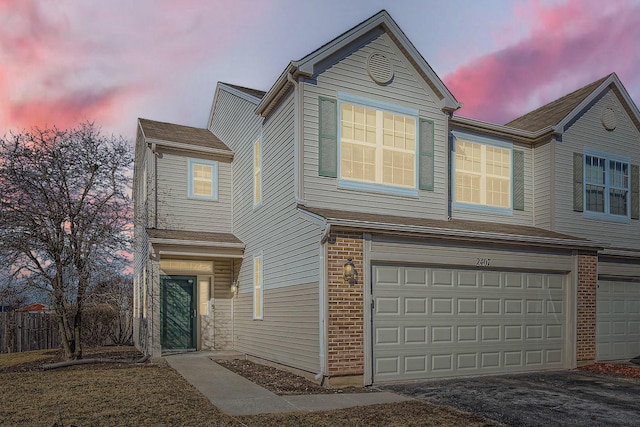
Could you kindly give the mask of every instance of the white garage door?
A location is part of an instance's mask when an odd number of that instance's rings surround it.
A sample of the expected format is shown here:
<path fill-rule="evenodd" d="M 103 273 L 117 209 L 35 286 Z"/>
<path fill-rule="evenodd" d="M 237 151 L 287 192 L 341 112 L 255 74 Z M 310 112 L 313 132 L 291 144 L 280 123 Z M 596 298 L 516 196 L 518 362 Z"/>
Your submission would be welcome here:
<path fill-rule="evenodd" d="M 613 281 L 598 281 L 598 285 L 596 298 L 597 304 L 597 360 L 608 360 L 629 359 L 640 355 L 640 283 Z"/>
<path fill-rule="evenodd" d="M 373 266 L 373 369 L 374 381 L 402 380 L 527 371 L 562 368 L 565 354 L 565 275 L 518 272 L 506 272 L 400 266 Z"/>

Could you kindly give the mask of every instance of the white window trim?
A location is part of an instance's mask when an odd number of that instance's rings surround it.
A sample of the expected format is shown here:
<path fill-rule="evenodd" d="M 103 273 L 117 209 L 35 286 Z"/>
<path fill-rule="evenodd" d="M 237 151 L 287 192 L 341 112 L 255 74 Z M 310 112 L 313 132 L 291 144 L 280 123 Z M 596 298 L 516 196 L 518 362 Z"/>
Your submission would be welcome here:
<path fill-rule="evenodd" d="M 630 158 L 623 156 L 603 152 L 595 150 L 585 149 L 583 153 L 583 201 L 584 206 L 583 213 L 584 218 L 601 219 L 612 221 L 626 222 L 630 221 L 631 207 L 631 163 Z M 589 211 L 587 203 L 586 190 L 587 185 L 590 184 L 587 180 L 587 173 L 586 160 L 587 156 L 605 159 L 605 171 L 604 200 L 605 212 Z M 627 164 L 628 177 L 627 188 L 615 187 L 611 185 L 609 162 L 614 161 Z M 611 189 L 622 189 L 627 191 L 627 211 L 626 215 L 614 214 L 610 213 L 610 193 Z M 597 184 L 590 183 L 594 185 L 601 185 Z"/>
<path fill-rule="evenodd" d="M 253 207 L 255 208 L 261 206 L 263 201 L 263 179 L 262 154 L 263 150 L 262 139 L 262 135 L 254 141 L 253 148 Z M 259 157 L 258 162 L 256 162 L 256 145 L 259 149 Z M 259 184 L 259 191 L 257 188 L 257 184 Z M 258 163 L 257 168 L 256 163 Z"/>
<path fill-rule="evenodd" d="M 264 316 L 264 268 L 263 255 L 260 251 L 259 253 L 253 256 L 252 273 L 253 278 L 252 295 L 253 320 L 263 320 Z M 257 286 L 256 277 L 256 260 L 259 260 L 259 269 L 260 297 L 259 305 L 260 313 L 259 317 L 256 314 L 256 295 L 255 295 Z"/>
<path fill-rule="evenodd" d="M 383 102 L 359 97 L 344 93 L 339 93 L 337 107 L 337 138 L 338 151 L 337 164 L 338 187 L 344 189 L 349 189 L 361 191 L 366 191 L 418 197 L 419 174 L 418 165 L 420 141 L 419 134 L 419 111 L 417 110 Z M 414 165 L 414 187 L 389 184 L 382 182 L 382 162 L 381 138 L 377 136 L 376 155 L 376 182 L 346 178 L 342 178 L 341 164 L 342 156 L 342 138 L 341 125 L 342 119 L 341 112 L 343 103 L 351 105 L 359 106 L 376 110 L 377 116 L 385 112 L 402 115 L 412 118 L 415 122 L 415 140 Z M 362 145 L 372 146 L 371 144 L 351 140 L 347 142 Z M 377 122 L 380 118 L 381 117 L 377 117 Z"/>
<path fill-rule="evenodd" d="M 204 200 L 218 201 L 218 162 L 216 161 L 197 159 L 188 159 L 188 198 Z M 194 175 L 193 173 L 195 165 L 204 165 L 212 167 L 212 196 L 206 196 L 194 194 Z"/>
<path fill-rule="evenodd" d="M 513 145 L 511 142 L 489 138 L 482 136 L 459 131 L 452 131 L 451 133 L 454 137 L 451 148 L 451 161 L 452 165 L 451 172 L 451 196 L 454 209 L 483 212 L 492 214 L 507 215 L 513 215 L 513 184 L 514 176 L 513 153 Z M 509 194 L 509 207 L 495 206 L 481 203 L 463 202 L 457 201 L 456 186 L 456 175 L 457 169 L 455 148 L 457 140 L 468 142 L 481 145 L 484 152 L 486 145 L 509 150 L 510 154 Z M 482 170 L 487 166 L 483 163 Z"/>

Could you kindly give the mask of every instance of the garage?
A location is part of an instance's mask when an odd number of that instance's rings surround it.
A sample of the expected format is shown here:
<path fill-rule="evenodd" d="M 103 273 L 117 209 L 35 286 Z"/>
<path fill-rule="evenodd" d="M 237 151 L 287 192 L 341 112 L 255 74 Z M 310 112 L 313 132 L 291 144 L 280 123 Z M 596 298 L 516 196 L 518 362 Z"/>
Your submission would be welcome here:
<path fill-rule="evenodd" d="M 369 248 L 371 306 L 369 315 L 371 320 L 369 373 L 372 382 L 400 381 L 525 372 L 571 368 L 575 362 L 575 298 L 567 298 L 575 293 L 572 273 L 575 260 L 569 250 L 521 245 L 467 243 L 438 240 L 399 239 L 391 236 L 373 235 Z"/>
<path fill-rule="evenodd" d="M 385 265 L 374 265 L 372 269 L 373 321 L 373 359 L 374 381 L 404 380 L 557 369 L 563 368 L 565 347 L 565 315 L 566 275 L 510 271 L 493 271 L 431 267 Z"/>
<path fill-rule="evenodd" d="M 612 280 L 599 280 L 596 297 L 597 305 L 597 359 L 602 361 L 611 360 L 630 359 L 640 355 L 640 283 L 628 281 Z"/>

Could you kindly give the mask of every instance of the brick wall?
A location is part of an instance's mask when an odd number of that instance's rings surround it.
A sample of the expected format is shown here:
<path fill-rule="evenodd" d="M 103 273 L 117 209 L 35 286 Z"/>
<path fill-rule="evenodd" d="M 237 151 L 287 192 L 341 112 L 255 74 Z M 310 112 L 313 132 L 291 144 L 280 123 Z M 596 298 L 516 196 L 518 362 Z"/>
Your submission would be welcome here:
<path fill-rule="evenodd" d="M 364 374 L 364 309 L 363 302 L 364 298 L 363 289 L 363 241 L 362 234 L 354 233 L 331 234 L 337 239 L 335 243 L 329 243 L 327 260 L 328 270 L 328 305 L 327 360 L 329 376 L 360 375 Z M 352 286 L 343 279 L 343 267 L 348 258 L 352 258 L 353 262 L 358 273 L 358 282 Z"/>
<path fill-rule="evenodd" d="M 589 255 L 578 255 L 577 315 L 577 337 L 576 360 L 579 364 L 587 362 L 595 361 L 596 355 L 596 300 L 597 278 L 597 256 Z"/>

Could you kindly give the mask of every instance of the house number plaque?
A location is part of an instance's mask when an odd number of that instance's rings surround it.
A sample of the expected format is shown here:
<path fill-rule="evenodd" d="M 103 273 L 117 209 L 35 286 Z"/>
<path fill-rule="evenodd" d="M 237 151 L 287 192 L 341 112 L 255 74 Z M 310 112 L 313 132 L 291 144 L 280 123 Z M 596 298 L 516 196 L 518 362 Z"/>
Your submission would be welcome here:
<path fill-rule="evenodd" d="M 476 258 L 475 266 L 488 267 L 491 265 L 491 259 L 487 258 Z"/>

